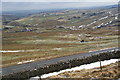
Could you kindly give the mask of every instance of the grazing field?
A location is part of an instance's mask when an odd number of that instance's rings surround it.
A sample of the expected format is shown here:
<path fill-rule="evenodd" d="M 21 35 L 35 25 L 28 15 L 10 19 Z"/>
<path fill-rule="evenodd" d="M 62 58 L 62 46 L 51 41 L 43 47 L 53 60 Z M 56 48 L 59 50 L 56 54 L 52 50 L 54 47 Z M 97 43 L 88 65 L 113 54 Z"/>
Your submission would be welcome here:
<path fill-rule="evenodd" d="M 2 59 L 3 65 L 0 66 L 4 67 L 19 64 L 30 62 L 38 60 L 42 60 L 47 59 L 64 56 L 75 54 L 78 54 L 107 48 L 118 47 L 118 41 L 117 14 L 117 8 L 111 8 L 113 9 L 106 8 L 108 9 L 82 10 L 78 10 L 80 9 L 74 10 L 64 10 L 56 12 L 45 13 L 35 14 L 31 15 L 31 16 L 9 22 L 8 24 L 3 25 L 3 33 L 2 38 L 3 42 L 2 51 Z"/>

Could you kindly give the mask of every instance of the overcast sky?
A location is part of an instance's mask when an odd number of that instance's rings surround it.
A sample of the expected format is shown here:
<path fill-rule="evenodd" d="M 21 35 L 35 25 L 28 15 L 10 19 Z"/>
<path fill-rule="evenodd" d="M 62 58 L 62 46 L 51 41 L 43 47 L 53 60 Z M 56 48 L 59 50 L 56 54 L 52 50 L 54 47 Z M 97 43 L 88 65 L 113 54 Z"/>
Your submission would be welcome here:
<path fill-rule="evenodd" d="M 3 2 L 118 2 L 120 0 L 0 0 Z"/>
<path fill-rule="evenodd" d="M 89 7 L 104 6 L 117 4 L 119 0 L 2 0 L 2 5 L 3 11 L 9 11 L 24 10 L 31 10 L 35 9 L 33 10 L 42 9 L 47 9 L 62 8 L 76 8 L 85 7 Z"/>

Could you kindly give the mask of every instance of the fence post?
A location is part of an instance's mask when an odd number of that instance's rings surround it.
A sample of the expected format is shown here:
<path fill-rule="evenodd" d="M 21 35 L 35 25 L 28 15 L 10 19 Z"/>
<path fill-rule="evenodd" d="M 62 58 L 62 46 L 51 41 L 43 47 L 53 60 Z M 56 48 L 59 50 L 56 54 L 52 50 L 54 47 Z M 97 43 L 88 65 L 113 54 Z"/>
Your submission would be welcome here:
<path fill-rule="evenodd" d="M 100 65 L 100 70 L 102 75 L 103 75 L 102 72 L 102 68 L 101 59 L 99 59 Z"/>

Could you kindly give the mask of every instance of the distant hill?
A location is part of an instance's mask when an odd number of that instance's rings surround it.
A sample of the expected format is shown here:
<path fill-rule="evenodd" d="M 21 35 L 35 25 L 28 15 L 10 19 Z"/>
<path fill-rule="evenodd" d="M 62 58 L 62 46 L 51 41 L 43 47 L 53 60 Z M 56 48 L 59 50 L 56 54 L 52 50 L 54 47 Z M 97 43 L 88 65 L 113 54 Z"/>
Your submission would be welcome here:
<path fill-rule="evenodd" d="M 3 11 L 2 14 L 4 15 L 8 15 L 8 14 L 18 18 L 24 17 L 34 14 L 44 12 L 50 12 L 62 10 L 69 9 L 84 9 L 97 8 L 117 8 L 118 7 L 117 3 L 116 5 L 104 6 L 100 7 L 102 6 L 96 7 L 89 7 L 83 8 L 85 7 L 79 8 L 66 8 L 56 9 L 58 8 L 54 9 L 56 8 L 52 9 L 42 9 L 38 10 L 40 9 L 34 10 L 30 9 L 32 10 L 26 10 L 12 11 Z"/>
<path fill-rule="evenodd" d="M 8 25 L 17 26 L 21 26 L 28 27 L 33 26 L 42 27 L 40 26 L 45 27 L 49 27 L 47 26 L 51 27 L 52 25 L 52 27 L 64 25 L 67 26 L 80 26 L 82 24 L 93 24 L 90 19 L 90 21 L 88 20 L 87 22 L 87 18 L 94 16 L 98 16 L 102 18 L 102 14 L 105 14 L 104 10 L 102 11 L 104 12 L 99 12 L 98 13 L 99 9 L 105 9 L 109 11 L 111 10 L 108 10 L 114 8 L 113 9 L 118 7 L 118 5 L 111 5 L 109 6 L 96 7 L 86 8 L 71 8 L 57 9 L 53 9 L 37 10 L 31 10 L 13 11 L 3 12 L 3 24 L 6 25 L 8 24 Z M 83 16 L 78 15 L 82 13 L 84 13 L 86 14 L 83 14 Z M 84 19 L 84 22 L 86 19 L 86 22 L 84 23 L 82 23 Z M 89 10 L 91 10 L 91 13 L 87 11 Z M 108 16 L 106 13 L 106 18 Z M 86 11 L 87 12 L 84 12 L 85 9 Z M 83 12 L 81 12 L 82 10 L 83 10 Z M 7 23 L 11 23 L 9 24 Z M 71 14 L 72 13 L 74 14 Z M 65 17 L 66 16 L 68 17 Z M 83 17 L 84 16 L 86 17 Z"/>

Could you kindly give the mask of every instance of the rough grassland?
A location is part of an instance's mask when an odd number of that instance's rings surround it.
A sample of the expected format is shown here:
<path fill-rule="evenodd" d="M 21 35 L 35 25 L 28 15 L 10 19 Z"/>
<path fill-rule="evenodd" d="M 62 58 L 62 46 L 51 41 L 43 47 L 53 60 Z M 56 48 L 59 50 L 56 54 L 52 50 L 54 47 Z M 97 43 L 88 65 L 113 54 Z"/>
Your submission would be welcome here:
<path fill-rule="evenodd" d="M 2 61 L 3 59 L 3 66 L 15 65 L 16 64 L 19 62 L 23 61 L 32 60 L 40 60 L 47 59 L 64 56 L 68 55 L 75 54 L 92 51 L 106 48 L 117 47 L 118 45 L 118 36 L 117 28 L 112 28 L 111 26 L 111 29 L 106 29 L 108 28 L 102 29 L 97 29 L 93 31 L 88 29 L 89 30 L 75 30 L 77 31 L 71 30 L 58 31 L 56 30 L 55 32 L 49 31 L 43 33 L 31 32 L 23 32 L 13 33 L 9 33 L 9 35 L 6 33 L 3 34 L 3 50 L 29 50 L 31 51 L 19 52 L 15 52 L 7 53 L 9 52 L 3 53 Z M 79 41 L 84 40 L 86 41 L 82 43 Z"/>

